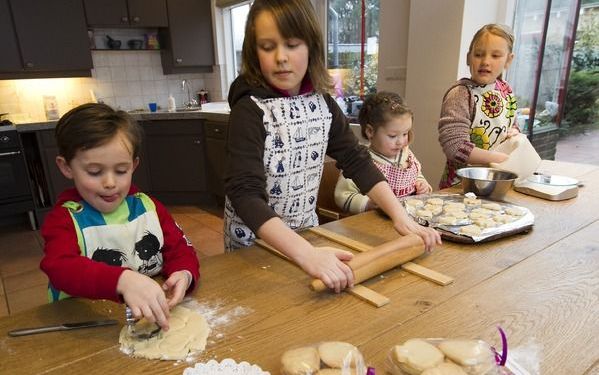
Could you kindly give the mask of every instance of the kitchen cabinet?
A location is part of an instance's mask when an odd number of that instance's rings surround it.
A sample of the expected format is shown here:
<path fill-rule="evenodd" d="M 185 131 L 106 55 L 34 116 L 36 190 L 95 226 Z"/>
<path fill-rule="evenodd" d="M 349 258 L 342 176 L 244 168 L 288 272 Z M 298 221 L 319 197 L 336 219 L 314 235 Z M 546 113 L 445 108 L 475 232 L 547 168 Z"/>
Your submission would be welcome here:
<path fill-rule="evenodd" d="M 3 50 L 2 58 L 0 58 L 0 72 L 13 71 L 18 71 L 22 69 L 22 65 L 16 34 L 13 27 L 14 23 L 12 17 L 8 0 L 0 0 L 0 44 Z"/>
<path fill-rule="evenodd" d="M 164 74 L 190 73 L 197 72 L 211 72 L 214 64 L 214 51 L 211 0 L 167 0 L 167 4 L 169 23 L 168 29 L 162 29 L 160 34 L 163 47 L 161 54 L 163 70 Z"/>
<path fill-rule="evenodd" d="M 205 121 L 204 126 L 205 135 L 206 161 L 206 170 L 208 191 L 215 196 L 217 201 L 221 203 L 224 202 L 224 172 L 226 165 L 226 142 L 228 126 L 228 122 Z"/>
<path fill-rule="evenodd" d="M 3 47 L 3 55 L 0 64 L 0 79 L 82 76 L 91 76 L 92 61 L 82 3 L 78 0 L 0 0 L 0 41 Z"/>
<path fill-rule="evenodd" d="M 165 0 L 84 0 L 86 19 L 87 17 L 87 25 L 91 27 L 121 27 L 125 26 L 138 27 L 168 27 L 167 13 Z"/>
<path fill-rule="evenodd" d="M 155 196 L 167 203 L 188 203 L 199 202 L 207 192 L 206 187 L 204 137 L 201 119 L 190 119 L 188 120 L 171 120 L 145 121 L 141 122 L 145 133 L 145 150 L 150 179 L 151 191 Z"/>

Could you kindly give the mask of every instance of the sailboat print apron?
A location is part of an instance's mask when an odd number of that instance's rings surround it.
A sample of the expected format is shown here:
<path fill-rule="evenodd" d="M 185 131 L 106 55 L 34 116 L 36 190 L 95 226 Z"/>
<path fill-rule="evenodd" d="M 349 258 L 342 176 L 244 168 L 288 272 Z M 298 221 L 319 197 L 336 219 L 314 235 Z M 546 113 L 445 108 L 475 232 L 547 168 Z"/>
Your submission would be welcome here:
<path fill-rule="evenodd" d="M 319 186 L 322 174 L 332 115 L 322 94 L 310 94 L 289 97 L 263 99 L 252 97 L 252 99 L 264 113 L 263 118 L 266 134 L 263 161 L 269 205 L 288 227 L 294 230 L 319 225 L 315 209 Z M 256 236 L 237 215 L 228 197 L 225 198 L 225 223 L 224 234 L 226 251 L 253 245 Z"/>

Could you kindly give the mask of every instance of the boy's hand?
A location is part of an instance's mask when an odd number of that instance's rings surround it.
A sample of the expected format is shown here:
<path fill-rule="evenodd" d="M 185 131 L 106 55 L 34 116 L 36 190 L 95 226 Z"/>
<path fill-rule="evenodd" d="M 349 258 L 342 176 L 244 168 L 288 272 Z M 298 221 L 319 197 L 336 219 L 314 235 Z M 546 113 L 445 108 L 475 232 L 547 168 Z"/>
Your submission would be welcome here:
<path fill-rule="evenodd" d="M 169 307 L 164 292 L 160 287 L 158 283 L 149 277 L 131 270 L 125 270 L 121 275 L 117 283 L 117 293 L 121 294 L 123 298 L 132 311 L 134 317 L 138 318 L 145 317 L 148 321 L 157 323 L 164 331 L 168 331 L 169 327 L 168 321 L 169 313 Z"/>
<path fill-rule="evenodd" d="M 165 281 L 162 287 L 168 297 L 167 301 L 169 308 L 172 308 L 182 301 L 188 288 L 193 280 L 192 276 L 190 272 L 185 270 L 180 270 L 182 271 L 177 271 L 171 274 L 169 278 Z"/>
<path fill-rule="evenodd" d="M 416 195 L 425 194 L 432 192 L 432 186 L 425 181 L 423 180 L 416 180 L 415 185 L 416 191 Z"/>
<path fill-rule="evenodd" d="M 327 287 L 338 293 L 347 287 L 353 287 L 354 279 L 353 271 L 342 261 L 348 261 L 352 259 L 353 254 L 347 251 L 342 250 L 330 247 L 319 247 L 313 249 L 297 263 L 310 275 L 321 280 Z"/>

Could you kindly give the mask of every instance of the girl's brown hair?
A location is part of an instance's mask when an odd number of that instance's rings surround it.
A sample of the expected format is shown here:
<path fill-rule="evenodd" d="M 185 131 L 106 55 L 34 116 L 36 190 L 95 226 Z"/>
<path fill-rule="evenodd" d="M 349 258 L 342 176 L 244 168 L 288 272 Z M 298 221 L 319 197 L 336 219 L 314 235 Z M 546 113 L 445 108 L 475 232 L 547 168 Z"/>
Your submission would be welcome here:
<path fill-rule="evenodd" d="M 55 136 L 60 154 L 68 164 L 73 159 L 78 151 L 91 149 L 107 143 L 119 132 L 123 133 L 131 143 L 132 148 L 131 153 L 133 159 L 137 158 L 141 147 L 142 135 L 141 127 L 125 112 L 120 110 L 116 111 L 107 105 L 96 103 L 87 103 L 72 109 L 60 118 L 55 129 Z"/>
<path fill-rule="evenodd" d="M 250 9 L 246 23 L 245 36 L 242 49 L 242 57 L 241 74 L 245 76 L 249 83 L 256 86 L 269 87 L 261 72 L 257 52 L 257 45 L 255 31 L 255 20 L 261 12 L 270 12 L 277 25 L 279 31 L 284 38 L 299 38 L 307 44 L 309 53 L 309 60 L 307 73 L 315 90 L 322 93 L 326 92 L 332 88 L 332 80 L 326 69 L 324 49 L 322 32 L 317 21 L 312 5 L 309 0 L 256 0 Z"/>
<path fill-rule="evenodd" d="M 366 131 L 369 124 L 375 133 L 378 128 L 385 126 L 387 122 L 396 117 L 407 114 L 413 119 L 413 112 L 405 103 L 402 97 L 396 93 L 381 91 L 367 97 L 360 110 L 358 117 L 361 129 L 361 133 L 364 138 L 368 139 Z M 411 144 L 413 138 L 413 132 L 411 128 L 408 133 L 408 139 Z"/>

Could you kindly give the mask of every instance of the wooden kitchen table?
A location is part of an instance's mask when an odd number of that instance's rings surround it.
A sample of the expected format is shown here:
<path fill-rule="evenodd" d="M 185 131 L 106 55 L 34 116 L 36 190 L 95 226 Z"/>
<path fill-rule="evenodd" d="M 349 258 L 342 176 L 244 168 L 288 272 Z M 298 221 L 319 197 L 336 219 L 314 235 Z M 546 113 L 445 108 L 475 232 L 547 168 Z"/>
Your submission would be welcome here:
<path fill-rule="evenodd" d="M 348 294 L 316 293 L 307 288 L 311 279 L 298 268 L 260 248 L 254 247 L 202 260 L 200 285 L 193 295 L 192 306 L 205 313 L 213 329 L 206 351 L 196 357 L 197 361 L 230 358 L 257 364 L 273 374 L 279 374 L 279 356 L 288 348 L 329 340 L 347 341 L 359 347 L 369 364 L 376 367 L 379 374 L 385 373 L 385 357 L 392 346 L 413 337 L 462 337 L 481 338 L 499 347 L 496 325 L 505 329 L 513 353 L 528 353 L 528 359 L 537 363 L 541 374 L 599 374 L 599 241 L 599 166 L 544 161 L 543 171 L 577 177 L 584 185 L 576 199 L 552 202 L 510 191 L 505 201 L 530 208 L 535 216 L 535 224 L 531 232 L 481 244 L 471 245 L 446 242 L 432 253 L 414 262 L 456 278 L 453 284 L 440 286 L 396 268 L 363 284 L 391 299 L 385 307 L 376 308 Z M 124 307 L 111 302 L 70 299 L 0 319 L 0 374 L 180 374 L 193 363 L 134 359 L 120 352 L 117 340 L 121 325 L 12 338 L 5 335 L 9 330 L 68 321 L 115 318 L 124 322 Z M 397 236 L 387 218 L 376 212 L 367 212 L 322 226 L 371 245 L 377 245 Z M 306 231 L 303 236 L 316 245 L 331 245 L 330 241 Z"/>

